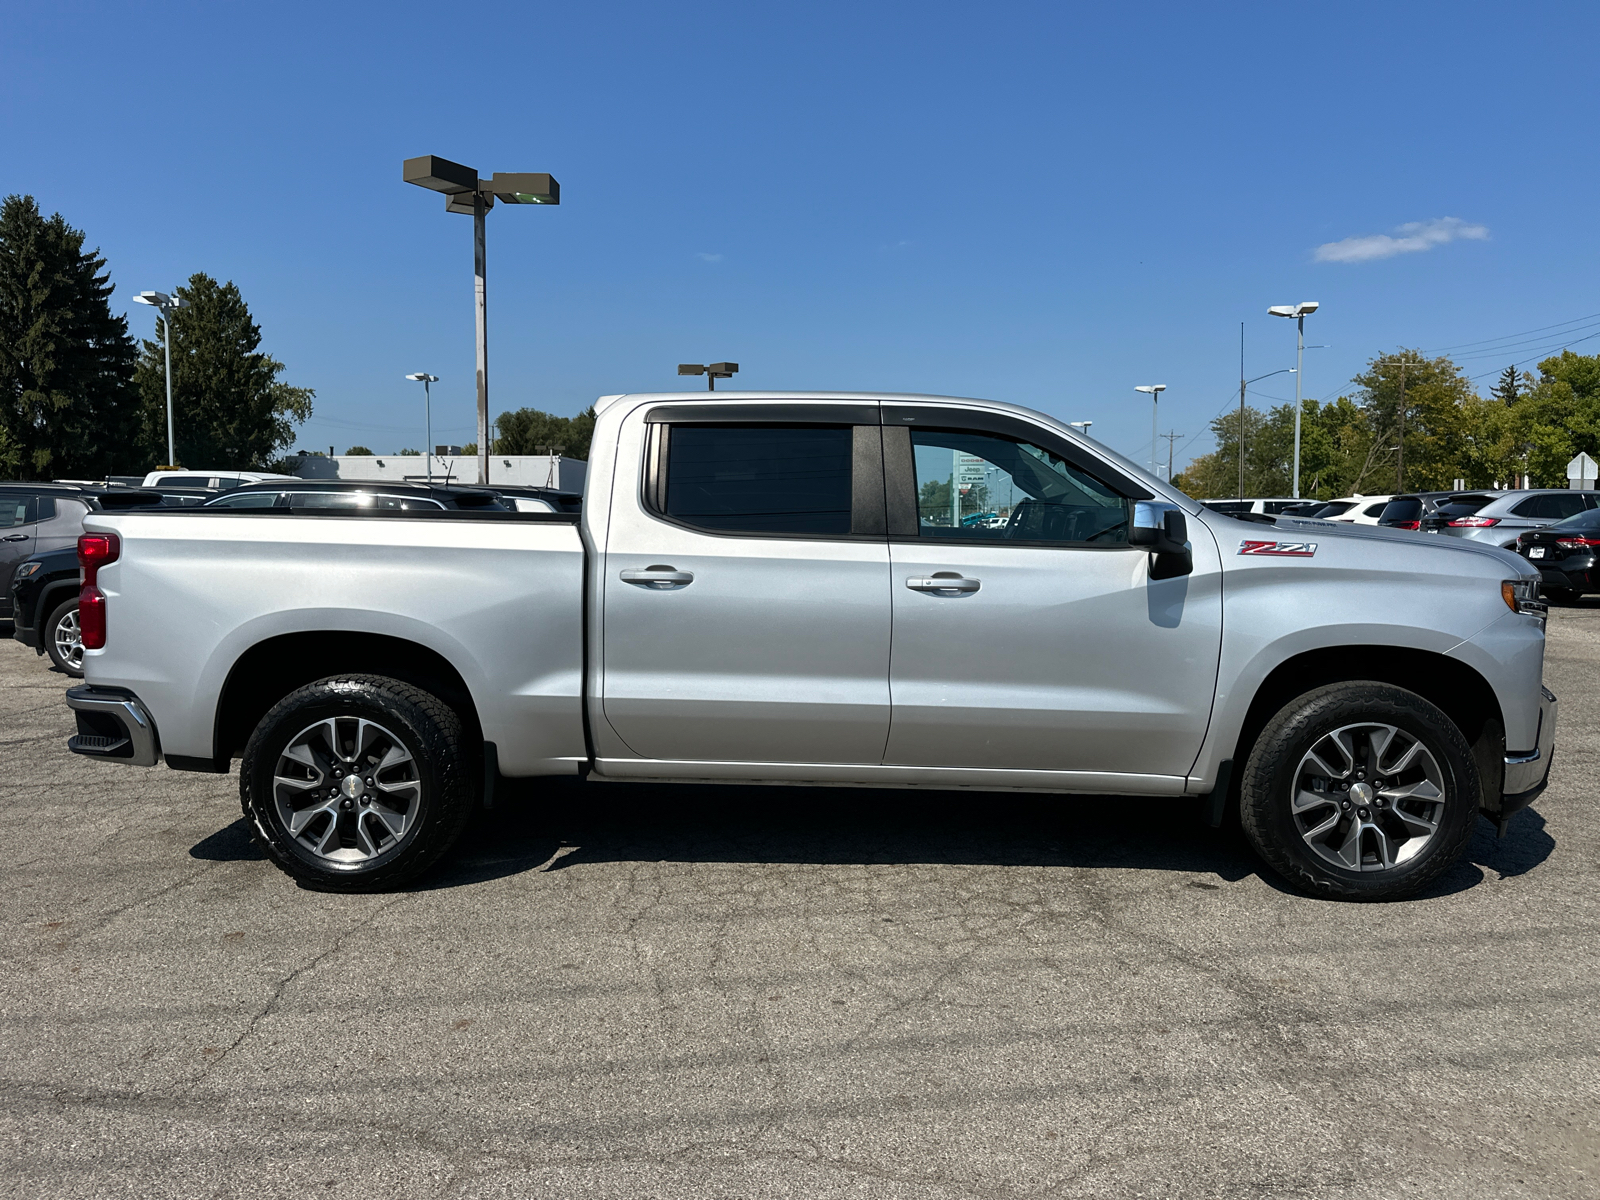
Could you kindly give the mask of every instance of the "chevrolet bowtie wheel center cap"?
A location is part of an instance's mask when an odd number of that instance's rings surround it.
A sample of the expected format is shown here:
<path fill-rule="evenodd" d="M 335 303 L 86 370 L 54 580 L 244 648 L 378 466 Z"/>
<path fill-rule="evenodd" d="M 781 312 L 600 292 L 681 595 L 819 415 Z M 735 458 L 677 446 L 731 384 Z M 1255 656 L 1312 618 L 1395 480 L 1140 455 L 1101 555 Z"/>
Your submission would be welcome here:
<path fill-rule="evenodd" d="M 354 773 L 348 775 L 340 782 L 339 786 L 344 796 L 352 800 L 361 796 L 365 790 L 365 785 L 362 779 Z"/>
<path fill-rule="evenodd" d="M 1355 803 L 1361 805 L 1371 804 L 1375 797 L 1375 791 L 1369 783 L 1359 782 L 1350 787 L 1349 793 L 1350 799 Z M 359 786 L 355 792 L 348 789 L 349 778 L 345 781 L 347 794 L 354 796 L 359 794 Z"/>

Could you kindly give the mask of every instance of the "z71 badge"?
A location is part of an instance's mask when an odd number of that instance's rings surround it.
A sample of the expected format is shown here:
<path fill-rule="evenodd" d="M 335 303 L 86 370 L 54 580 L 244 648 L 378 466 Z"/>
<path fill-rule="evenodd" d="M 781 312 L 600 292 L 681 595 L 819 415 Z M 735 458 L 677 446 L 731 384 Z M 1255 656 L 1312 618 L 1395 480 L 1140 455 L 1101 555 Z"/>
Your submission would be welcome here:
<path fill-rule="evenodd" d="M 1238 553 L 1242 555 L 1254 555 L 1304 557 L 1314 556 L 1317 544 L 1308 542 L 1289 542 L 1254 540 L 1247 539 L 1241 542 Z"/>

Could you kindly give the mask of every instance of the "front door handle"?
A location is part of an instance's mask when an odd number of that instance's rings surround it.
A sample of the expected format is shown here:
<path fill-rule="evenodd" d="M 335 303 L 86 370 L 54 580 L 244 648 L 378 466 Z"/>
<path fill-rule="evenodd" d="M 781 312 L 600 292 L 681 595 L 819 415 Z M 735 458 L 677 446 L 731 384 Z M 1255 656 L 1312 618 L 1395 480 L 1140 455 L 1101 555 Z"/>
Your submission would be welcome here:
<path fill-rule="evenodd" d="M 28 540 L 31 535 L 23 534 L 6 535 L 2 540 L 9 542 Z"/>
<path fill-rule="evenodd" d="M 694 576 L 692 572 L 680 571 L 668 565 L 653 565 L 642 569 L 627 569 L 620 572 L 620 579 L 631 584 L 656 590 L 669 590 L 679 588 L 692 583 Z"/>
<path fill-rule="evenodd" d="M 938 593 L 942 592 L 971 593 L 978 591 L 982 582 L 974 578 L 965 578 L 954 572 L 939 572 L 930 577 L 911 577 L 906 579 L 906 586 L 914 590 Z"/>

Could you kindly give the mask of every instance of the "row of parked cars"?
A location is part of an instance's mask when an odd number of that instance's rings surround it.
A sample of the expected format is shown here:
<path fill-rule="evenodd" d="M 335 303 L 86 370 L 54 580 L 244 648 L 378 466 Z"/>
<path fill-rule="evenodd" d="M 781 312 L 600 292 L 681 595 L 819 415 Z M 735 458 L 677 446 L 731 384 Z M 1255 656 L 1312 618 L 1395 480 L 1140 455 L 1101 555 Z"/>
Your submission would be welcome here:
<path fill-rule="evenodd" d="M 1493 489 L 1346 497 L 1327 502 L 1269 498 L 1201 501 L 1211 509 L 1235 515 L 1248 514 L 1308 518 L 1384 526 L 1470 540 L 1516 552 L 1539 568 L 1546 597 L 1556 602 L 1573 602 L 1585 593 L 1600 592 L 1600 491 L 1569 489 Z"/>
<path fill-rule="evenodd" d="M 451 510 L 577 512 L 581 496 L 553 489 L 517 486 L 478 487 L 461 485 L 320 480 L 312 481 L 265 473 L 213 471 L 154 473 L 141 479 L 41 483 L 0 482 L 0 621 L 11 620 L 13 637 L 49 657 L 56 667 L 74 677 L 83 677 L 83 651 L 78 613 L 81 576 L 77 545 L 85 517 L 94 512 L 173 507 L 223 510 L 272 509 L 288 512 L 353 514 L 403 510 L 421 515 Z"/>

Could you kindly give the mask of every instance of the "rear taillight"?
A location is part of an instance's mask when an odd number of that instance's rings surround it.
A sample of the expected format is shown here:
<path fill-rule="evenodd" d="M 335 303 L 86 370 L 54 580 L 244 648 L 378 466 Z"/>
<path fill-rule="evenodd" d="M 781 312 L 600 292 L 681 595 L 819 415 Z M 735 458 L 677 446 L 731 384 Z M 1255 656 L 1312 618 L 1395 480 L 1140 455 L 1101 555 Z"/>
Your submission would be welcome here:
<path fill-rule="evenodd" d="M 1501 522 L 1499 518 L 1469 516 L 1455 519 L 1448 522 L 1449 527 L 1464 528 L 1478 528 L 1495 526 Z"/>
<path fill-rule="evenodd" d="M 1393 527 L 1408 530 L 1419 530 L 1421 522 L 1418 520 L 1410 521 L 1397 521 Z"/>
<path fill-rule="evenodd" d="M 1572 549 L 1600 546 L 1600 538 L 1570 537 L 1557 537 L 1556 544 L 1565 548 Z"/>
<path fill-rule="evenodd" d="M 82 645 L 86 649 L 103 649 L 106 643 L 106 598 L 98 586 L 98 569 L 118 559 L 120 552 L 120 542 L 117 536 L 108 532 L 81 535 L 78 541 L 78 556 L 83 575 L 78 615 Z"/>

